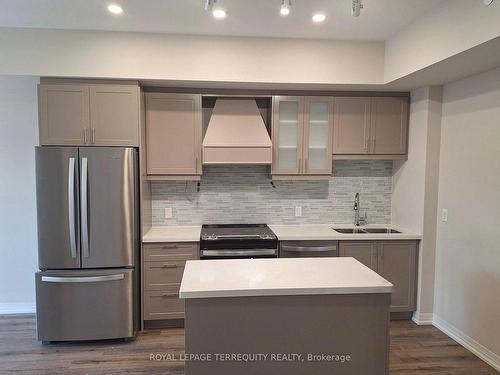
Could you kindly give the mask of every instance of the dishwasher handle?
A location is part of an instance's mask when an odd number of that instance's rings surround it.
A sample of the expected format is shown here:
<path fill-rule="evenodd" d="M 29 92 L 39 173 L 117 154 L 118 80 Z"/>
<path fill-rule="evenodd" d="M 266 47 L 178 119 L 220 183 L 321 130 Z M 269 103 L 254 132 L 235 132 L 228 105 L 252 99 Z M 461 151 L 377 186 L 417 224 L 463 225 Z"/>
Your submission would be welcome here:
<path fill-rule="evenodd" d="M 282 251 L 291 252 L 330 252 L 335 251 L 337 250 L 337 246 L 333 245 L 329 246 L 300 246 L 282 245 L 281 248 Z"/>

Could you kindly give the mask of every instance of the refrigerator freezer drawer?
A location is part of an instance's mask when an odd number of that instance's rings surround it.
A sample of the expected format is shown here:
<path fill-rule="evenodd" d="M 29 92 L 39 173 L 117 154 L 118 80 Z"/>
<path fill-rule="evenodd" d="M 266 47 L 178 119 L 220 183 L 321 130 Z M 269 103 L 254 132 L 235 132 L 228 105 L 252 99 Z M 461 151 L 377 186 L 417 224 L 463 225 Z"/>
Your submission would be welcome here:
<path fill-rule="evenodd" d="M 134 269 L 114 269 L 108 270 L 45 271 L 36 273 L 37 315 L 37 331 L 38 339 L 44 341 L 67 341 L 130 338 L 135 336 L 136 328 L 134 310 L 136 306 L 136 294 L 134 290 Z"/>

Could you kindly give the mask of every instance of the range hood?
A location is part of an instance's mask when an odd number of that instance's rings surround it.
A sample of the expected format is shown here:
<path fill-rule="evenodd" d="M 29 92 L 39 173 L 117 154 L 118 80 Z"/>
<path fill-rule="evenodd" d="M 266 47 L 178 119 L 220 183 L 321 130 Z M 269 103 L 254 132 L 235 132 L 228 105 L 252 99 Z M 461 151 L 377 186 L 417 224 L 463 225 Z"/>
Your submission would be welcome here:
<path fill-rule="evenodd" d="M 212 114 L 203 142 L 203 164 L 272 164 L 272 143 L 265 125 L 255 100 L 251 99 L 217 99 Z"/>

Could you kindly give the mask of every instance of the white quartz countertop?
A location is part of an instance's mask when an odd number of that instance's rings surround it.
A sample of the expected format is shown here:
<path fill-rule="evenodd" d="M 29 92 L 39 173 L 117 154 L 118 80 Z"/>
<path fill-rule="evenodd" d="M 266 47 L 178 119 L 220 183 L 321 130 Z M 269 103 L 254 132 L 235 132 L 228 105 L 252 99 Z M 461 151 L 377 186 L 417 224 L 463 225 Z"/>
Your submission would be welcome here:
<path fill-rule="evenodd" d="M 224 297 L 290 295 L 349 294 L 384 293 L 391 293 L 393 285 L 373 271 L 355 259 L 350 257 L 340 258 L 332 257 L 330 258 L 290 258 L 256 259 L 204 260 L 194 260 L 186 262 L 180 289 L 180 298 L 205 298 Z"/>
<path fill-rule="evenodd" d="M 360 227 L 361 228 L 391 228 L 399 231 L 402 233 L 375 233 L 347 234 L 336 232 L 331 228 L 354 228 L 354 225 L 336 224 L 300 224 L 296 225 L 268 225 L 276 235 L 280 241 L 291 240 L 414 240 L 421 239 L 421 235 L 396 226 L 383 224 L 379 225 L 373 224 Z"/>
<path fill-rule="evenodd" d="M 200 225 L 196 226 L 164 226 L 152 227 L 143 237 L 143 242 L 147 243 L 160 242 L 199 242 L 200 238 L 201 226 Z"/>
<path fill-rule="evenodd" d="M 421 239 L 421 235 L 393 225 L 378 225 L 374 224 L 361 227 L 363 228 L 391 228 L 399 231 L 403 233 L 351 234 L 345 234 L 334 231 L 332 228 L 353 228 L 353 225 L 339 224 L 299 224 L 295 225 L 268 225 L 281 241 L 290 240 L 399 240 L 414 240 Z M 152 227 L 143 237 L 143 242 L 147 243 L 156 242 L 198 242 L 200 238 L 201 224 L 194 226 L 162 226 Z"/>

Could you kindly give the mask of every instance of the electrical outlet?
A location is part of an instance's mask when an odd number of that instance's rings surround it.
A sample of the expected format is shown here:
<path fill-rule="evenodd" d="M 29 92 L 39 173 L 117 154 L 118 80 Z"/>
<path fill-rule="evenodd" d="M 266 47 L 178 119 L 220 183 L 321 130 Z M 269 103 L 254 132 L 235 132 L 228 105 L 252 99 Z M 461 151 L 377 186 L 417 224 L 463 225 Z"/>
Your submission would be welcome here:
<path fill-rule="evenodd" d="M 302 207 L 300 206 L 296 206 L 295 209 L 295 217 L 301 217 L 302 215 Z"/>
<path fill-rule="evenodd" d="M 173 216 L 173 211 L 171 207 L 166 207 L 164 210 L 164 215 L 166 219 L 171 219 Z"/>
<path fill-rule="evenodd" d="M 442 222 L 447 222 L 448 220 L 448 209 L 443 208 L 442 211 L 442 217 L 441 215 Z"/>

